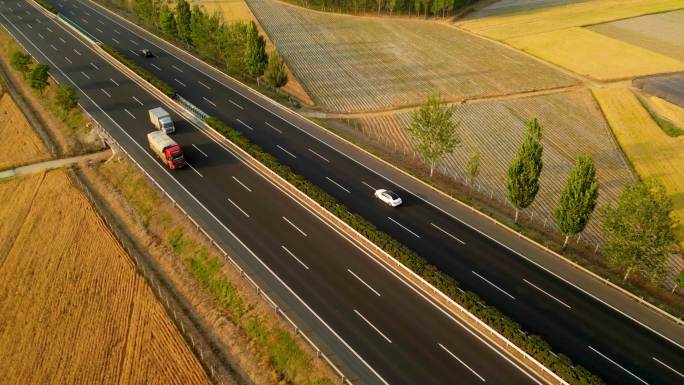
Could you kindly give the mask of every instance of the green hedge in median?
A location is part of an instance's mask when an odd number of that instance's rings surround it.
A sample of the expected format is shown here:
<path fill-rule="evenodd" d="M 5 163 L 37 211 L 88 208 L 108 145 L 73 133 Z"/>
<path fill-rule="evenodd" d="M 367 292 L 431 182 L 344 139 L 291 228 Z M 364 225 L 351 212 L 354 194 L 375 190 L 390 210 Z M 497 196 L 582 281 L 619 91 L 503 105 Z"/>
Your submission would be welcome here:
<path fill-rule="evenodd" d="M 549 344 L 540 337 L 523 332 L 520 325 L 503 314 L 497 309 L 487 305 L 473 292 L 461 290 L 456 280 L 439 270 L 425 259 L 409 248 L 379 229 L 359 215 L 351 212 L 325 191 L 292 171 L 289 167 L 278 162 L 276 158 L 253 143 L 239 131 L 227 126 L 214 117 L 208 117 L 204 121 L 217 131 L 321 205 L 392 256 L 505 337 L 569 383 L 579 385 L 604 385 L 603 380 L 580 365 L 573 365 L 570 358 L 562 354 L 554 354 Z"/>
<path fill-rule="evenodd" d="M 158 78 L 153 74 L 147 70 L 141 67 L 131 60 L 122 55 L 118 50 L 106 44 L 101 44 L 100 47 L 112 56 L 137 74 L 145 80 L 150 83 L 169 97 L 174 98 L 176 95 L 176 90 L 172 87 Z"/>

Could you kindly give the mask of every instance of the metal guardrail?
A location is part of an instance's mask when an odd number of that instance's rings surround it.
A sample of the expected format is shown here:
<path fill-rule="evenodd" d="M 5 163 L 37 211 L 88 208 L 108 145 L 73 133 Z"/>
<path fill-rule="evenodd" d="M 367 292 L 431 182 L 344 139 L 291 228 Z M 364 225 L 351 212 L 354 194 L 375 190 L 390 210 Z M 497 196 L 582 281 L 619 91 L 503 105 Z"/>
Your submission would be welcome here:
<path fill-rule="evenodd" d="M 196 117 L 201 120 L 205 120 L 209 115 L 193 104 L 189 101 L 178 94 L 176 94 L 176 97 L 179 103 L 182 105 L 190 112 Z"/>
<path fill-rule="evenodd" d="M 62 21 L 77 32 L 87 39 L 93 42 L 94 44 L 101 45 L 102 43 L 101 41 L 92 35 L 77 24 L 62 14 L 58 12 L 57 18 Z"/>

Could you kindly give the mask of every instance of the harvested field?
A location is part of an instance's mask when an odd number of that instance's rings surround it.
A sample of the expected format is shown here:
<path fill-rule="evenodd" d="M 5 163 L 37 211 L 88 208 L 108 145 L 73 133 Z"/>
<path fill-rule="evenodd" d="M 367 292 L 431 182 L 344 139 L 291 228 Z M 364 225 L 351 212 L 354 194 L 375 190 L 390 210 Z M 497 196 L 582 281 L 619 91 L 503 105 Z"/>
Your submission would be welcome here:
<path fill-rule="evenodd" d="M 600 105 L 620 145 L 636 171 L 643 178 L 656 178 L 664 184 L 674 203 L 674 215 L 684 224 L 684 137 L 673 138 L 664 133 L 630 90 L 625 88 L 604 88 L 592 90 Z M 678 233 L 679 240 L 684 242 L 684 228 L 679 228 Z M 678 261 L 680 270 L 684 266 L 680 257 Z"/>
<path fill-rule="evenodd" d="M 668 102 L 655 96 L 651 96 L 647 98 L 650 110 L 661 118 L 667 120 L 681 129 L 684 129 L 684 108 Z"/>
<path fill-rule="evenodd" d="M 247 21 L 253 20 L 254 18 L 251 12 L 243 0 L 192 0 L 189 2 L 193 5 L 203 5 L 207 11 L 211 13 L 216 12 L 220 13 L 224 22 Z"/>
<path fill-rule="evenodd" d="M 684 10 L 675 11 L 644 16 L 602 24 L 587 27 L 593 31 L 618 40 L 655 52 L 668 56 L 684 62 Z"/>
<path fill-rule="evenodd" d="M 635 80 L 633 84 L 648 93 L 657 96 L 670 102 L 678 105 L 684 107 L 684 73 L 677 73 L 679 74 L 674 74 L 650 77 Z"/>
<path fill-rule="evenodd" d="M 542 7 L 519 13 L 479 18 L 473 18 L 457 23 L 460 27 L 485 36 L 499 40 L 504 40 L 574 27 L 584 26 L 644 15 L 684 8 L 684 3 L 680 0 L 593 0 L 573 3 L 550 7 Z"/>
<path fill-rule="evenodd" d="M 438 92 L 447 102 L 476 97 L 499 95 L 561 87 L 576 84 L 576 80 L 523 54 L 445 25 L 429 21 L 362 17 L 328 14 L 306 10 L 270 0 L 246 0 L 249 6 L 310 96 L 324 109 L 335 112 L 352 112 L 381 110 L 421 104 L 428 94 Z"/>
<path fill-rule="evenodd" d="M 591 0 L 500 0 L 466 16 L 466 19 L 476 19 L 491 16 L 497 16 L 508 15 L 545 8 L 581 2 Z"/>
<path fill-rule="evenodd" d="M 599 207 L 615 200 L 625 184 L 634 180 L 634 176 L 618 145 L 613 137 L 589 91 L 575 91 L 563 93 L 497 102 L 473 103 L 458 106 L 455 119 L 461 121 L 460 132 L 463 142 L 452 154 L 439 163 L 438 170 L 460 182 L 466 180 L 464 166 L 470 156 L 472 147 L 477 146 L 480 150 L 480 174 L 476 180 L 476 190 L 501 202 L 506 200 L 505 178 L 508 166 L 524 136 L 526 120 L 537 116 L 544 126 L 544 168 L 541 178 L 541 190 L 534 204 L 524 213 L 531 216 L 539 223 L 555 228 L 551 212 L 556 205 L 564 184 L 577 156 L 584 154 L 590 154 L 595 162 L 601 187 Z M 364 134 L 409 156 L 415 156 L 410 146 L 410 141 L 402 129 L 410 123 L 410 112 L 384 116 L 361 119 L 360 128 Z M 593 217 L 582 237 L 583 241 L 593 246 L 603 240 L 596 217 Z"/>
<path fill-rule="evenodd" d="M 683 71 L 684 63 L 670 57 L 608 37 L 584 28 L 570 28 L 506 40 L 508 44 L 579 74 L 599 80 L 612 80 L 630 78 L 652 74 Z"/>
<path fill-rule="evenodd" d="M 64 170 L 9 180 L 0 183 L 0 197 L 13 202 L 12 209 L 0 206 L 0 301 L 0 370 L 3 374 L 3 384 L 179 384 L 210 384 L 207 376 L 143 278 L 136 273 L 134 264 L 101 220 L 85 197 L 72 183 Z"/>
<path fill-rule="evenodd" d="M 26 118 L 8 93 L 2 94 L 2 90 L 0 90 L 0 136 L 2 139 L 0 142 L 0 169 L 5 169 L 29 163 L 45 160 L 50 158 L 49 152 L 44 144 L 32 128 Z"/>

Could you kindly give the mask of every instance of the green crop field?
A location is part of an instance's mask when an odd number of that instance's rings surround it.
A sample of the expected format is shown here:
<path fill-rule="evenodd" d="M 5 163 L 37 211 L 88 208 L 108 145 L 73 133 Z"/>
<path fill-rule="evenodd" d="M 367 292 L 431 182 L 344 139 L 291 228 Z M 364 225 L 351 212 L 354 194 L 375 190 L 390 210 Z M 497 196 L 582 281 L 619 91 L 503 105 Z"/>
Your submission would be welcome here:
<path fill-rule="evenodd" d="M 474 146 L 479 146 L 481 157 L 480 163 L 481 171 L 475 183 L 480 185 L 481 194 L 503 201 L 506 193 L 505 177 L 508 166 L 524 136 L 526 119 L 537 116 L 544 126 L 544 168 L 541 178 L 541 190 L 535 202 L 527 212 L 539 223 L 555 228 L 551 214 L 576 157 L 581 154 L 590 154 L 595 161 L 601 186 L 599 207 L 615 200 L 625 184 L 635 178 L 590 92 L 585 90 L 496 102 L 470 103 L 458 106 L 455 118 L 462 122 L 459 131 L 463 141 L 450 156 L 446 157 L 437 167 L 440 172 L 462 182 L 465 177 L 464 165 L 468 159 Z M 389 148 L 394 148 L 408 156 L 416 156 L 403 129 L 410 121 L 410 112 L 363 118 L 359 128 L 367 136 Z M 585 242 L 594 245 L 603 239 L 596 218 L 592 218 L 582 238 Z"/>
<path fill-rule="evenodd" d="M 434 21 L 360 17 L 329 14 L 307 10 L 268 0 L 246 0 L 249 6 L 310 96 L 322 107 L 332 112 L 353 112 L 383 110 L 404 106 L 413 106 L 422 103 L 428 94 L 439 92 L 446 101 L 457 101 L 467 98 L 508 94 L 566 86 L 576 84 L 575 79 L 512 49 Z"/>

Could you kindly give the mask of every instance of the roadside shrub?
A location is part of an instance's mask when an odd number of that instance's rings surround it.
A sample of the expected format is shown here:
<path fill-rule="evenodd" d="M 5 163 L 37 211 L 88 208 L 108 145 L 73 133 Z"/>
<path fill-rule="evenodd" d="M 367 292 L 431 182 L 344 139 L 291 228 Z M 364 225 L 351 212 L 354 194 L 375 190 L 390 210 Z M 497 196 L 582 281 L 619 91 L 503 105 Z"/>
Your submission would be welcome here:
<path fill-rule="evenodd" d="M 10 60 L 10 64 L 12 68 L 23 74 L 25 78 L 30 69 L 30 65 L 32 64 L 32 59 L 30 55 L 19 51 L 16 51 L 11 54 Z"/>
<path fill-rule="evenodd" d="M 237 145 L 335 215 L 425 280 L 487 324 L 562 378 L 572 384 L 603 385 L 604 381 L 583 367 L 574 364 L 570 358 L 561 354 L 553 354 L 550 345 L 539 336 L 528 334 L 521 330 L 520 324 L 507 317 L 494 307 L 488 306 L 474 293 L 460 289 L 457 281 L 450 276 L 440 271 L 415 252 L 387 234 L 379 230 L 372 224 L 358 214 L 350 212 L 347 207 L 339 203 L 336 199 L 320 188 L 294 172 L 287 166 L 280 164 L 277 159 L 254 144 L 240 132 L 224 124 L 215 117 L 207 117 L 205 122 L 229 140 Z"/>

